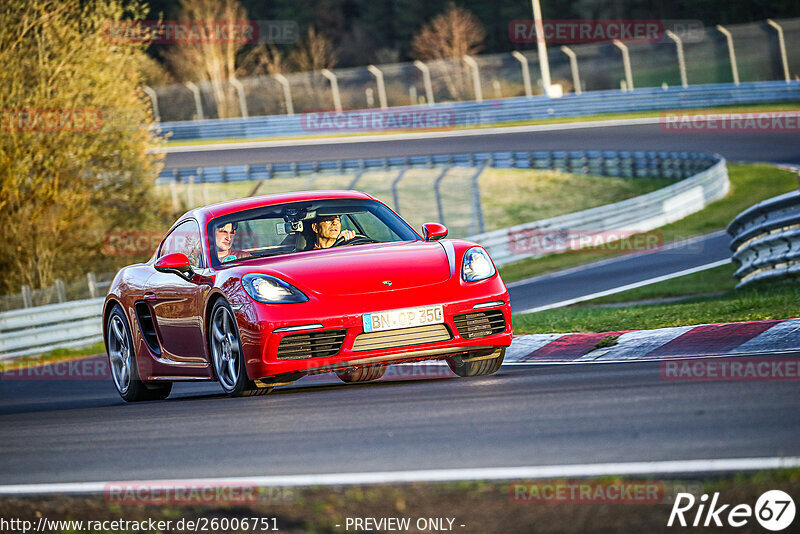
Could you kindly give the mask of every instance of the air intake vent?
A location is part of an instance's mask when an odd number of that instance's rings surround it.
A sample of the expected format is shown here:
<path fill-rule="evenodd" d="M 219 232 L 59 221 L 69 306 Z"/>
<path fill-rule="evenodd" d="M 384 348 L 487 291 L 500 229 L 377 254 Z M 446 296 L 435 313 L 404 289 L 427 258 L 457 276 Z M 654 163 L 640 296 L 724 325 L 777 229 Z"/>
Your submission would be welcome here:
<path fill-rule="evenodd" d="M 366 333 L 358 335 L 353 345 L 353 351 L 362 351 L 383 349 L 401 347 L 441 341 L 446 341 L 452 339 L 450 332 L 444 324 L 437 324 L 403 329 Z"/>
<path fill-rule="evenodd" d="M 466 339 L 471 339 L 489 336 L 503 332 L 506 328 L 505 320 L 501 310 L 491 310 L 457 315 L 452 318 L 460 335 Z"/>
<path fill-rule="evenodd" d="M 143 302 L 138 302 L 134 304 L 137 317 L 143 336 L 148 347 L 153 354 L 160 354 L 161 352 L 156 332 L 155 325 L 151 312 L 151 310 L 147 303 Z"/>
<path fill-rule="evenodd" d="M 282 339 L 278 348 L 277 357 L 281 360 L 292 360 L 334 356 L 339 352 L 346 336 L 346 330 L 342 329 L 300 334 L 295 334 L 286 336 Z"/>

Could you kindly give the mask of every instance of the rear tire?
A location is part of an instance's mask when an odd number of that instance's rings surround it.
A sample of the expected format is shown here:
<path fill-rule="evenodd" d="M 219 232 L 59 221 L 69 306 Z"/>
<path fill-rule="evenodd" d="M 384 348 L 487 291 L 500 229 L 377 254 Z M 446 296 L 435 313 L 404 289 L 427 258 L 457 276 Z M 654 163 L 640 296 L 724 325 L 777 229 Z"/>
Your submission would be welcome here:
<path fill-rule="evenodd" d="M 506 350 L 506 347 L 500 347 L 486 357 L 479 359 L 473 359 L 481 356 L 474 354 L 469 354 L 465 356 L 454 356 L 446 359 L 449 367 L 455 374 L 461 377 L 470 377 L 491 375 L 499 370 L 503 362 Z"/>
<path fill-rule="evenodd" d="M 336 375 L 345 383 L 356 383 L 373 381 L 381 378 L 386 371 L 387 367 L 386 365 L 375 365 L 364 367 L 358 366 L 336 371 Z"/>
<path fill-rule="evenodd" d="M 115 304 L 108 318 L 106 332 L 106 345 L 110 369 L 115 387 L 122 399 L 128 402 L 135 402 L 166 399 L 171 391 L 172 383 L 146 384 L 140 380 L 134 346 L 127 318 L 120 304 Z"/>
<path fill-rule="evenodd" d="M 208 329 L 209 347 L 214 375 L 227 395 L 236 397 L 265 395 L 272 391 L 272 388 L 258 388 L 254 382 L 248 378 L 245 365 L 243 351 L 237 325 L 232 310 L 227 302 L 223 299 L 219 299 L 214 304 Z"/>

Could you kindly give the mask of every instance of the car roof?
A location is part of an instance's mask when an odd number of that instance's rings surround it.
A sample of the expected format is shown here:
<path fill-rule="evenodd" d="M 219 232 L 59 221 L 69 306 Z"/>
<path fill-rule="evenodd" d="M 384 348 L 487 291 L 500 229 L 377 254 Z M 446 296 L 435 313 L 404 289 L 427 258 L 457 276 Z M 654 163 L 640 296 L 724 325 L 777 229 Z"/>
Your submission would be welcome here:
<path fill-rule="evenodd" d="M 267 206 L 291 202 L 310 201 L 329 199 L 367 199 L 376 200 L 371 196 L 360 191 L 337 190 L 319 190 L 317 191 L 306 191 L 275 194 L 241 198 L 218 203 L 196 208 L 183 215 L 178 221 L 182 221 L 188 218 L 196 218 L 204 227 L 211 219 L 247 210 Z"/>

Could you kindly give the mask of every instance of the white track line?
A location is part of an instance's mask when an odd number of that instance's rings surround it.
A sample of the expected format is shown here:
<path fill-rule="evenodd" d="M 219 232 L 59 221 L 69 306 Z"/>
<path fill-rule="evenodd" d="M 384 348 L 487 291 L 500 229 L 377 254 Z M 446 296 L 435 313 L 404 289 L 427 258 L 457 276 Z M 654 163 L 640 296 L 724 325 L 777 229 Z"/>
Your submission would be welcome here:
<path fill-rule="evenodd" d="M 790 468 L 800 467 L 800 457 L 769 457 L 765 458 L 742 458 L 636 462 L 481 468 L 468 468 L 329 474 L 317 474 L 189 479 L 179 479 L 144 481 L 127 481 L 138 485 L 147 484 L 153 488 L 186 487 L 214 487 L 244 485 L 256 485 L 262 487 L 289 486 L 314 486 L 405 483 L 416 482 L 442 482 L 466 480 L 503 480 L 642 475 L 659 475 L 701 473 L 713 473 Z M 126 483 L 121 481 L 7 485 L 0 485 L 0 495 L 89 494 L 102 493 L 109 484 L 120 485 Z"/>
<path fill-rule="evenodd" d="M 730 263 L 732 259 L 728 258 L 722 260 L 672 273 L 629 284 L 590 294 L 550 304 L 513 312 L 516 314 L 537 312 L 567 306 L 576 303 L 594 299 L 645 286 L 683 276 L 718 267 Z"/>
<path fill-rule="evenodd" d="M 481 135 L 499 135 L 503 134 L 595 128 L 655 124 L 662 120 L 661 116 L 644 118 L 622 119 L 518 126 L 485 128 L 478 128 L 458 130 L 393 134 L 357 135 L 306 139 L 301 137 L 292 139 L 236 142 L 230 143 L 214 143 L 202 145 L 176 146 L 153 149 L 149 153 L 173 153 L 198 152 L 260 148 L 289 147 L 379 142 L 388 142 L 420 139 L 466 137 Z"/>

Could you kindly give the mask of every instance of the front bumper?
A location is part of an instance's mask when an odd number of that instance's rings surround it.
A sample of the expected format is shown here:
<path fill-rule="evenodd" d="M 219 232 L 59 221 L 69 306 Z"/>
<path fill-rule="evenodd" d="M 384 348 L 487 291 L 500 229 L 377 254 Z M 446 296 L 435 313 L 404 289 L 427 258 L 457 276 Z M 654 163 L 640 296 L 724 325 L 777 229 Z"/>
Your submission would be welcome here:
<path fill-rule="evenodd" d="M 244 304 L 236 314 L 242 340 L 248 376 L 253 379 L 299 372 L 303 374 L 325 372 L 360 365 L 383 363 L 397 363 L 430 359 L 441 359 L 447 356 L 510 346 L 512 336 L 511 313 L 507 291 L 500 278 L 466 288 L 462 287 L 451 296 L 437 290 L 438 298 L 422 294 L 410 295 L 406 292 L 387 292 L 346 297 L 324 298 L 324 309 L 320 302 L 291 305 L 267 306 L 250 303 Z M 366 313 L 429 305 L 443 305 L 444 324 L 449 332 L 449 339 L 439 341 L 372 350 L 353 350 L 356 339 L 363 331 L 362 314 Z M 344 339 L 335 355 L 288 360 L 278 358 L 278 350 L 285 337 L 294 335 L 343 330 Z M 454 320 L 455 316 L 474 312 L 501 313 L 505 324 L 503 329 L 490 335 L 470 338 L 461 334 Z M 275 332 L 277 330 L 310 324 L 323 326 L 305 331 Z M 491 302 L 503 303 L 478 309 L 473 306 Z"/>

